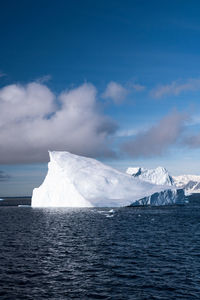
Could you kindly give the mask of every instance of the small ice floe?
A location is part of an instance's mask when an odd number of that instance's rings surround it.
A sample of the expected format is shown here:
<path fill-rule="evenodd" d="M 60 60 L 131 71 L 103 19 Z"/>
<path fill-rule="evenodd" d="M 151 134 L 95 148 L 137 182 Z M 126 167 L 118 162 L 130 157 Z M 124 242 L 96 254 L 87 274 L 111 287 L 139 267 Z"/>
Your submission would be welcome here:
<path fill-rule="evenodd" d="M 141 217 L 140 213 L 139 215 L 138 213 L 138 217 Z"/>
<path fill-rule="evenodd" d="M 1 198 L 0 197 L 0 201 L 3 201 L 5 199 Z"/>
<path fill-rule="evenodd" d="M 106 217 L 110 218 L 113 217 L 115 212 L 114 209 L 110 209 L 112 210 L 107 211 L 109 210 L 98 210 L 97 212 L 105 216 Z"/>
<path fill-rule="evenodd" d="M 108 218 L 114 217 L 114 214 L 106 214 L 105 216 Z"/>
<path fill-rule="evenodd" d="M 18 207 L 31 207 L 31 205 L 18 205 Z"/>
<path fill-rule="evenodd" d="M 114 217 L 114 213 L 115 213 L 114 209 L 111 209 L 111 211 L 110 209 L 106 215 L 106 217 L 110 218 L 113 217 Z"/>

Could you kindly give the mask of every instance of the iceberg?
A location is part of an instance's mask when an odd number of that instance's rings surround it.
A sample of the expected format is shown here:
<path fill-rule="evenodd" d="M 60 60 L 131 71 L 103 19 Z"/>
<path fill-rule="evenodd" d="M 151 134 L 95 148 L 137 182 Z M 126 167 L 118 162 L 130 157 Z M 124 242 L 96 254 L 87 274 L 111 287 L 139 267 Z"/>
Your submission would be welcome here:
<path fill-rule="evenodd" d="M 173 204 L 181 200 L 175 187 L 171 186 L 157 185 L 143 181 L 130 175 L 121 172 L 94 159 L 75 155 L 68 152 L 51 151 L 49 152 L 50 160 L 48 167 L 48 172 L 44 181 L 40 187 L 33 190 L 32 199 L 32 207 L 116 207 L 129 206 L 144 198 L 152 196 L 157 197 L 157 201 L 153 201 L 149 200 L 148 203 L 155 205 Z"/>
<path fill-rule="evenodd" d="M 181 188 L 185 190 L 185 194 L 188 195 L 195 193 L 200 193 L 200 175 L 181 175 L 177 176 L 173 176 L 173 178 L 175 185 L 177 188 Z"/>
<path fill-rule="evenodd" d="M 170 176 L 168 172 L 165 168 L 161 167 L 158 167 L 154 169 L 148 169 L 140 167 L 129 167 L 126 172 L 126 173 L 138 178 L 141 180 L 155 184 L 160 185 L 165 185 L 172 186 L 174 185 L 174 181 L 172 177 L 173 176 Z"/>
<path fill-rule="evenodd" d="M 182 189 L 178 189 L 176 190 L 169 190 L 161 191 L 160 193 L 156 193 L 152 195 L 145 197 L 133 203 L 131 206 L 146 205 L 152 205 L 156 206 L 167 205 L 175 204 L 180 205 L 184 204 L 186 202 L 183 200 L 185 197 L 184 190 Z"/>

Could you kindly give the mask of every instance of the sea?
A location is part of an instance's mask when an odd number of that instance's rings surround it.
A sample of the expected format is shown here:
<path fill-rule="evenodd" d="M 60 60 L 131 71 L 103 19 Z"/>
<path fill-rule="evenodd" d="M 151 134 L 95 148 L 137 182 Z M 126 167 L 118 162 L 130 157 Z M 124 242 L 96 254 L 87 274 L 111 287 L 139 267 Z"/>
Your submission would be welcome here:
<path fill-rule="evenodd" d="M 78 209 L 71 208 L 55 209 L 40 209 L 23 206 L 0 206 L 0 299 L 9 299 L 13 300 L 22 299 L 32 299 L 36 300 L 45 299 L 96 299 L 137 300 L 164 299 L 168 300 L 177 299 L 200 299 L 200 196 L 189 199 L 189 204 L 182 206 L 152 207 L 104 208 Z"/>

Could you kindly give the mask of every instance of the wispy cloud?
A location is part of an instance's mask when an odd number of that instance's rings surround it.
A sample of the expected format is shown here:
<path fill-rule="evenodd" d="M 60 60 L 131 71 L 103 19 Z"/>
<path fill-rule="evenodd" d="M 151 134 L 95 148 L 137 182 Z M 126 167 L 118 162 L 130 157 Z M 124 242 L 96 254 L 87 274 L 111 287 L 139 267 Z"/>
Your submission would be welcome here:
<path fill-rule="evenodd" d="M 119 104 L 125 99 L 129 91 L 120 84 L 113 81 L 112 81 L 107 85 L 106 89 L 102 95 L 103 98 L 105 99 L 109 98 L 113 100 L 115 102 L 113 103 Z"/>
<path fill-rule="evenodd" d="M 134 90 L 138 92 L 143 91 L 147 88 L 143 85 L 139 84 L 133 84 L 132 86 Z"/>
<path fill-rule="evenodd" d="M 146 90 L 146 86 L 137 82 L 139 81 L 135 78 L 131 78 L 133 79 L 128 80 L 125 85 L 127 89 L 131 92 L 132 91 L 138 92 L 142 92 L 142 91 Z"/>
<path fill-rule="evenodd" d="M 165 96 L 175 95 L 176 96 L 182 93 L 182 92 L 191 91 L 195 91 L 200 90 L 200 78 L 193 78 L 183 81 L 174 81 L 167 85 L 161 85 L 153 89 L 150 93 L 152 97 L 157 98 L 161 98 Z"/>
<path fill-rule="evenodd" d="M 149 125 L 146 125 L 142 124 L 144 125 L 135 128 L 131 128 L 122 130 L 118 130 L 115 135 L 115 136 L 120 137 L 126 137 L 124 138 L 134 136 L 143 131 L 146 131 L 149 127 Z"/>
<path fill-rule="evenodd" d="M 188 147 L 193 149 L 198 148 L 200 148 L 200 134 L 199 132 L 195 134 L 189 134 L 182 140 L 182 144 L 188 146 Z"/>
<path fill-rule="evenodd" d="M 160 120 L 158 124 L 155 125 L 148 130 L 139 132 L 135 137 L 122 145 L 121 149 L 127 153 L 131 156 L 136 157 L 149 157 L 161 155 L 163 153 L 172 145 L 176 143 L 184 129 L 185 123 L 189 117 L 185 114 L 174 111 Z"/>
<path fill-rule="evenodd" d="M 200 115 L 197 114 L 192 116 L 191 117 L 188 123 L 188 126 L 193 126 L 200 125 Z"/>
<path fill-rule="evenodd" d="M 135 136 L 138 132 L 138 130 L 136 129 L 128 129 L 126 130 L 118 130 L 120 131 L 116 132 L 116 136 L 119 137 L 126 137 Z"/>
<path fill-rule="evenodd" d="M 5 73 L 1 71 L 0 72 L 0 78 L 7 76 L 6 73 Z"/>
<path fill-rule="evenodd" d="M 37 83 L 43 84 L 49 82 L 52 78 L 52 76 L 50 75 L 45 75 L 41 77 L 40 77 L 35 80 Z"/>
<path fill-rule="evenodd" d="M 97 89 L 91 84 L 87 83 L 75 88 L 62 92 L 58 97 L 46 86 L 35 82 L 24 86 L 20 85 L 10 85 L 0 89 L 0 140 L 2 141 L 0 149 L 0 163 L 12 163 L 35 162 L 45 161 L 48 157 L 47 150 L 65 150 L 82 155 L 91 156 L 112 156 L 113 153 L 109 146 L 109 137 L 116 131 L 117 127 L 115 122 L 98 110 L 97 96 Z"/>

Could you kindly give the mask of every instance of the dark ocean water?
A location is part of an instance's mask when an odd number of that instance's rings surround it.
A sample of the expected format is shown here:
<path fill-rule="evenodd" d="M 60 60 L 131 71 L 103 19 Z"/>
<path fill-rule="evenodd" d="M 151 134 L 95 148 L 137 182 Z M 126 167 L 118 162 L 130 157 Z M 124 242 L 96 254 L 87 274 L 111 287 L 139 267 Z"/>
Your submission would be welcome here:
<path fill-rule="evenodd" d="M 0 299 L 117 299 L 121 300 L 126 299 L 200 299 L 200 200 L 186 206 L 178 207 L 154 208 L 128 208 L 114 209 L 114 214 L 107 209 L 40 209 L 9 207 L 0 207 Z"/>

